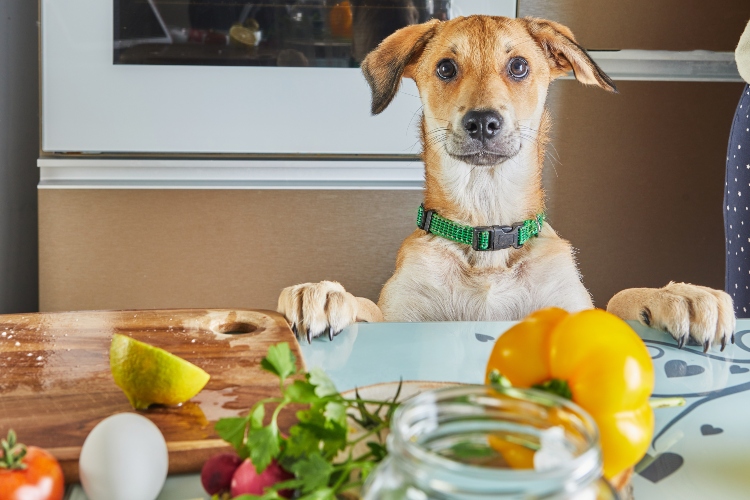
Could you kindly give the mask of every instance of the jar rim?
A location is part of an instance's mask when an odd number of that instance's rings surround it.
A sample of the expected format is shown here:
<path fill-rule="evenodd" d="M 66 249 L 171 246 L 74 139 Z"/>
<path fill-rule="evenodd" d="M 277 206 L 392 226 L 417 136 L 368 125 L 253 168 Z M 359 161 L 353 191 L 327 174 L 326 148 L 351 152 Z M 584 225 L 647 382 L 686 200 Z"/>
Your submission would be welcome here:
<path fill-rule="evenodd" d="M 425 392 L 417 395 L 402 404 L 394 414 L 388 444 L 392 454 L 407 457 L 429 469 L 439 469 L 479 480 L 520 483 L 536 481 L 547 481 L 558 484 L 561 490 L 581 489 L 602 476 L 602 465 L 598 429 L 594 421 L 586 411 L 571 401 L 549 393 L 533 389 L 503 388 L 480 385 L 460 385 Z M 582 451 L 568 462 L 544 470 L 528 469 L 505 469 L 484 467 L 456 461 L 421 446 L 415 436 L 428 434 L 417 431 L 411 427 L 425 414 L 425 407 L 432 407 L 433 412 L 450 407 L 454 410 L 462 404 L 477 408 L 487 405 L 491 407 L 494 400 L 499 408 L 501 398 L 493 399 L 493 395 L 501 396 L 507 405 L 508 398 L 542 408 L 553 408 L 572 416 L 582 440 Z M 459 398 L 484 396 L 481 401 L 463 402 Z"/>

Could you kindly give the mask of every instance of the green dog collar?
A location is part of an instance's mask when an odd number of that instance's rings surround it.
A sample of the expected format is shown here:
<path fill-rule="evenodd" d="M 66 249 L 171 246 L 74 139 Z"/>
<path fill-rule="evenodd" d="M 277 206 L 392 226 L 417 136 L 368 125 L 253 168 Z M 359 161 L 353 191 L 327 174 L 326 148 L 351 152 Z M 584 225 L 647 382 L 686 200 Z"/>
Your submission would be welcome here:
<path fill-rule="evenodd" d="M 417 226 L 425 231 L 452 241 L 469 245 L 476 251 L 491 251 L 504 249 L 512 247 L 520 248 L 531 238 L 536 236 L 540 233 L 545 217 L 544 213 L 539 214 L 534 218 L 508 226 L 480 226 L 476 227 L 461 225 L 441 216 L 432 210 L 425 210 L 423 203 L 418 209 L 417 220 Z"/>

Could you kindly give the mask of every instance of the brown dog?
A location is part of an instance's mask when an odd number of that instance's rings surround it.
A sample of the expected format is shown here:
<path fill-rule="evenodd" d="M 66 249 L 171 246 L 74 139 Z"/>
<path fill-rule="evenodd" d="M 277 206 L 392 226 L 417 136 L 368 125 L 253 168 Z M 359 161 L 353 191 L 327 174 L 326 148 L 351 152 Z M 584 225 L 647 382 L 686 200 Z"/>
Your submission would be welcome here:
<path fill-rule="evenodd" d="M 384 40 L 364 61 L 361 67 L 372 89 L 372 113 L 382 112 L 396 95 L 402 77 L 415 79 L 423 105 L 421 132 L 425 170 L 424 210 L 420 218 L 421 227 L 405 240 L 398 254 L 395 273 L 383 287 L 378 304 L 349 294 L 340 284 L 328 281 L 293 286 L 282 290 L 278 307 L 299 334 L 310 339 L 327 331 L 331 339 L 345 327 L 355 321 L 516 320 L 539 308 L 555 306 L 574 311 L 592 307 L 591 297 L 581 282 L 571 246 L 543 221 L 544 201 L 541 176 L 550 120 L 544 105 L 549 83 L 572 70 L 580 82 L 614 92 L 615 85 L 578 44 L 568 28 L 553 22 L 531 18 L 520 19 L 475 16 L 443 22 L 434 21 L 402 28 Z M 662 289 L 629 289 L 614 295 L 607 309 L 627 320 L 636 320 L 670 332 L 681 346 L 690 336 L 707 350 L 711 344 L 720 344 L 722 349 L 733 335 L 735 321 L 731 297 L 722 291 L 686 284 L 671 283 Z"/>

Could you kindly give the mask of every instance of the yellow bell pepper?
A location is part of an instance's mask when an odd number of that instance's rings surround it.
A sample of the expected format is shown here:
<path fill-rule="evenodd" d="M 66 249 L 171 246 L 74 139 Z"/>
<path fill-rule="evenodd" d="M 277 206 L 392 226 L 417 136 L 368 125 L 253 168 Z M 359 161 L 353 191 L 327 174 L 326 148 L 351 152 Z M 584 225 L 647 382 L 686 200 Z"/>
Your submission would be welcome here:
<path fill-rule="evenodd" d="M 512 443 L 501 437 L 490 434 L 488 437 L 488 442 L 491 448 L 500 453 L 508 466 L 514 469 L 533 469 L 534 465 L 533 459 L 534 459 L 535 450 L 521 444 Z"/>
<path fill-rule="evenodd" d="M 513 387 L 526 388 L 535 387 L 550 391 L 571 399 L 591 415 L 599 429 L 603 458 L 604 476 L 610 479 L 636 464 L 646 453 L 654 428 L 654 416 L 649 401 L 654 385 L 654 371 L 650 356 L 643 342 L 623 320 L 602 310 L 594 309 L 571 314 L 557 308 L 548 308 L 533 313 L 499 337 L 493 349 L 487 366 L 486 379 L 489 384 L 493 372 L 502 374 Z"/>

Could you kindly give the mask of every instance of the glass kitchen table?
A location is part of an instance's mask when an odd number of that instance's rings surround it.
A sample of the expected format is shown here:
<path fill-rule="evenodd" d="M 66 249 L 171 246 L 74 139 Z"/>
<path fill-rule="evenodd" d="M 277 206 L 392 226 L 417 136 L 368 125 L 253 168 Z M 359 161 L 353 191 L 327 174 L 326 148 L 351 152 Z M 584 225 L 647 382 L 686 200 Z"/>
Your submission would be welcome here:
<path fill-rule="evenodd" d="M 631 323 L 647 345 L 655 366 L 656 380 L 655 396 L 684 396 L 688 402 L 685 407 L 657 410 L 656 415 L 656 432 L 647 456 L 636 469 L 633 481 L 636 500 L 720 498 L 724 500 L 747 498 L 750 485 L 750 429 L 750 335 L 750 320 L 737 320 L 736 345 L 729 345 L 722 354 L 714 347 L 705 355 L 699 346 L 689 345 L 678 351 L 675 341 L 667 334 Z M 301 346 L 307 368 L 320 367 L 325 369 L 340 391 L 400 379 L 482 383 L 486 363 L 495 339 L 514 323 L 508 322 L 444 322 L 440 323 L 407 323 L 357 324 L 345 329 L 332 343 L 324 336 Z M 199 475 L 169 477 L 158 500 L 209 499 L 201 489 Z M 78 485 L 68 495 L 68 500 L 86 500 L 85 494 Z"/>

